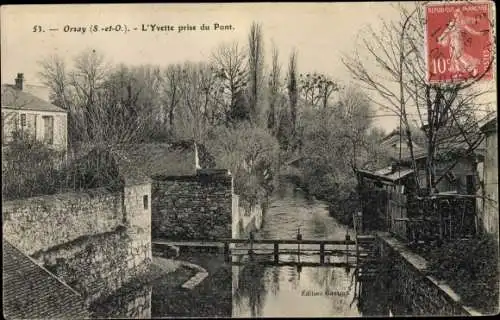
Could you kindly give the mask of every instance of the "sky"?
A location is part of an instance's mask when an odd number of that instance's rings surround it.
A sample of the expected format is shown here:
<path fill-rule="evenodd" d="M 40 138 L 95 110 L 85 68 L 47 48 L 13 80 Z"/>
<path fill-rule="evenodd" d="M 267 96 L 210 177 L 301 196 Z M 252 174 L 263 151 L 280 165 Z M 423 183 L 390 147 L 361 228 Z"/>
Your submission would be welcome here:
<path fill-rule="evenodd" d="M 283 73 L 290 53 L 296 48 L 298 55 L 298 72 L 322 72 L 348 86 L 353 79 L 341 61 L 342 55 L 352 53 L 356 47 L 359 34 L 367 28 L 380 25 L 380 19 L 391 20 L 398 18 L 398 13 L 391 2 L 352 2 L 348 3 L 298 3 L 190 4 L 125 4 L 37 5 L 1 6 L 1 83 L 13 83 L 17 73 L 23 73 L 27 83 L 36 85 L 41 82 L 37 75 L 39 69 L 38 60 L 54 54 L 62 56 L 69 62 L 79 53 L 89 48 L 104 54 L 105 58 L 112 63 L 167 65 L 188 60 L 195 61 L 206 61 L 212 52 L 220 43 L 238 41 L 241 46 L 246 45 L 248 33 L 253 20 L 262 24 L 266 62 L 270 63 L 271 49 L 273 42 L 279 50 Z M 393 129 L 399 122 L 397 117 L 376 117 L 376 124 L 388 130 Z M 121 29 L 129 28 L 129 33 L 108 31 L 89 32 L 95 24 L 100 29 L 110 26 L 122 25 Z M 151 31 L 151 24 L 172 26 L 174 31 Z M 227 27 L 227 30 L 214 30 L 215 23 Z M 179 32 L 179 25 L 187 29 L 194 26 L 196 30 Z M 200 31 L 201 24 L 209 26 L 210 30 Z M 64 32 L 66 27 L 77 32 Z"/>

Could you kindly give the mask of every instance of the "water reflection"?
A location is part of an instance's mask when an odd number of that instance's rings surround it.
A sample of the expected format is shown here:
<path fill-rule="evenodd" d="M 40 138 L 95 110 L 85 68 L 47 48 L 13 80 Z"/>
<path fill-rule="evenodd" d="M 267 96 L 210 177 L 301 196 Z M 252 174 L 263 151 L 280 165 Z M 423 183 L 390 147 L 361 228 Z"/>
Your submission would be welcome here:
<path fill-rule="evenodd" d="M 388 308 L 382 307 L 374 301 L 373 297 L 381 296 L 383 285 L 372 283 L 357 283 L 354 268 L 348 269 L 323 266 L 319 267 L 273 266 L 264 266 L 248 262 L 245 266 L 233 266 L 233 317 L 265 317 L 272 316 L 283 317 L 348 316 L 375 315 L 388 315 Z M 318 201 L 306 200 L 302 192 L 289 187 L 280 189 L 266 215 L 266 223 L 255 238 L 274 239 L 294 239 L 299 227 L 304 238 L 344 240 L 346 232 L 352 232 L 329 216 L 326 205 Z M 303 261 L 318 262 L 319 256 L 280 255 L 280 261 Z M 346 257 L 326 257 L 325 262 L 345 262 Z"/>
<path fill-rule="evenodd" d="M 127 289 L 125 288 L 118 293 L 110 297 L 105 301 L 91 306 L 94 318 L 125 318 L 142 319 L 151 318 L 152 287 L 147 285 L 141 288 Z"/>

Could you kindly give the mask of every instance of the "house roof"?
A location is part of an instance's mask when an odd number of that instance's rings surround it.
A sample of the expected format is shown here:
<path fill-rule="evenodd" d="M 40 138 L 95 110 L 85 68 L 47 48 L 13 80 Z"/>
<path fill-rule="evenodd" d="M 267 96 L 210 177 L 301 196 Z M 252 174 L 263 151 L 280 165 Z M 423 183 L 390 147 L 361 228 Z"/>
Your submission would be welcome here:
<path fill-rule="evenodd" d="M 145 143 L 141 144 L 83 147 L 88 150 L 76 156 L 74 168 L 83 172 L 88 172 L 88 181 L 93 182 L 92 187 L 110 187 L 118 184 L 133 185 L 149 183 L 154 176 L 194 176 L 197 172 L 195 158 L 195 152 L 194 143 L 187 141 L 172 143 Z M 212 157 L 205 149 L 203 145 L 198 145 L 199 163 L 201 168 L 215 168 L 215 162 Z"/>
<path fill-rule="evenodd" d="M 38 265 L 30 258 L 4 239 L 3 244 L 3 311 L 6 318 L 15 319 L 31 319 L 38 318 L 55 319 L 59 318 L 76 319 L 90 318 L 90 314 L 85 307 L 83 298 L 76 292 L 45 269 Z"/>
<path fill-rule="evenodd" d="M 406 177 L 414 172 L 414 170 L 406 168 L 397 169 L 393 171 L 391 167 L 387 167 L 373 172 L 372 171 L 357 169 L 358 173 L 368 178 L 387 182 L 392 183 L 397 182 L 397 181 Z"/>
<path fill-rule="evenodd" d="M 195 157 L 195 152 L 194 143 L 190 141 L 182 141 L 174 143 L 159 143 L 139 144 L 125 147 L 121 149 L 122 153 L 129 163 L 144 172 L 147 176 L 152 177 L 157 175 L 166 176 L 175 176 L 192 175 L 196 174 Z M 203 145 L 198 145 L 198 151 L 199 163 L 201 168 L 215 168 L 215 162 L 212 156 L 208 153 Z"/>
<path fill-rule="evenodd" d="M 1 90 L 1 107 L 4 108 L 19 110 L 41 111 L 52 112 L 62 112 L 67 113 L 67 111 L 59 107 L 58 107 L 34 94 L 24 91 L 16 89 L 13 85 L 3 84 Z"/>
<path fill-rule="evenodd" d="M 496 131 L 497 129 L 497 116 L 491 118 L 480 127 L 481 131 L 486 132 Z"/>

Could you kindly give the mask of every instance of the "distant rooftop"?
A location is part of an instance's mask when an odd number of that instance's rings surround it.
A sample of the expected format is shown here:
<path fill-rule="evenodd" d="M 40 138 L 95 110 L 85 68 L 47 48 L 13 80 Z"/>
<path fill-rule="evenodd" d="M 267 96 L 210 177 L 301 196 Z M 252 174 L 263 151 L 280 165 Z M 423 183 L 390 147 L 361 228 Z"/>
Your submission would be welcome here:
<path fill-rule="evenodd" d="M 51 319 L 77 319 L 90 318 L 90 314 L 85 307 L 83 298 L 72 289 L 58 279 L 52 274 L 38 265 L 30 258 L 4 239 L 3 244 L 3 308 L 4 316 L 8 319 L 34 319 L 38 318 Z"/>

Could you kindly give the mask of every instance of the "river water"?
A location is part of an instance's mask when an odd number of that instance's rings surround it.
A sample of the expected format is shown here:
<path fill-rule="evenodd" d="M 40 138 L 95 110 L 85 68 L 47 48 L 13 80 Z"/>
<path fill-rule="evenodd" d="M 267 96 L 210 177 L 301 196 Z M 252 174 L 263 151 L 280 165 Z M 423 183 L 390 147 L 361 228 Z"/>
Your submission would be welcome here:
<path fill-rule="evenodd" d="M 192 290 L 176 287 L 171 288 L 162 284 L 161 279 L 150 285 L 111 296 L 107 301 L 96 306 L 95 318 L 122 318 L 179 317 L 185 316 L 196 317 L 290 317 L 383 316 L 389 315 L 387 303 L 383 303 L 386 292 L 378 286 L 365 283 L 356 283 L 353 268 L 316 266 L 297 268 L 297 266 L 266 266 L 256 263 L 247 263 L 242 267 L 226 262 L 222 254 L 182 253 L 179 259 L 189 261 L 205 268 L 210 275 Z M 319 201 L 310 201 L 299 191 L 295 191 L 293 186 L 284 184 L 274 198 L 265 215 L 262 229 L 256 234 L 256 238 L 271 239 L 295 239 L 299 228 L 304 239 L 331 239 L 344 240 L 347 232 L 352 236 L 353 232 L 329 216 L 326 204 Z M 280 261 L 304 261 L 319 262 L 319 256 L 280 255 Z M 346 262 L 345 257 L 326 257 L 326 262 Z M 350 257 L 352 263 L 356 257 Z"/>
<path fill-rule="evenodd" d="M 342 267 L 303 267 L 299 269 L 295 266 L 265 266 L 253 264 L 242 266 L 233 266 L 233 284 L 237 287 L 233 294 L 232 317 L 324 317 L 333 317 L 338 316 L 349 317 L 379 315 L 389 315 L 377 300 L 376 286 L 364 285 L 363 294 L 359 295 L 360 287 L 354 276 L 354 269 L 347 270 Z M 353 231 L 340 224 L 329 215 L 326 204 L 319 201 L 306 200 L 302 192 L 296 191 L 290 186 L 282 186 L 265 215 L 263 228 L 257 233 L 256 238 L 269 239 L 295 239 L 299 228 L 304 239 L 327 239 L 344 240 L 347 232 L 353 235 Z M 280 261 L 296 261 L 299 257 L 291 255 L 280 255 Z M 318 262 L 319 256 L 300 256 L 301 261 Z M 366 295 L 370 296 L 371 301 L 366 301 Z M 345 257 L 334 257 L 340 259 L 345 261 Z"/>

